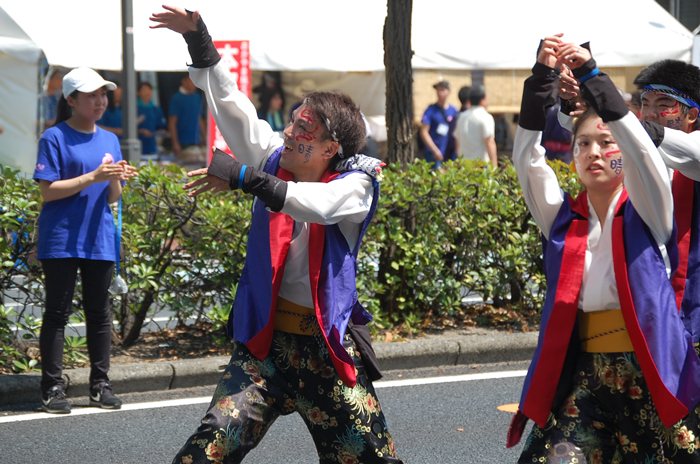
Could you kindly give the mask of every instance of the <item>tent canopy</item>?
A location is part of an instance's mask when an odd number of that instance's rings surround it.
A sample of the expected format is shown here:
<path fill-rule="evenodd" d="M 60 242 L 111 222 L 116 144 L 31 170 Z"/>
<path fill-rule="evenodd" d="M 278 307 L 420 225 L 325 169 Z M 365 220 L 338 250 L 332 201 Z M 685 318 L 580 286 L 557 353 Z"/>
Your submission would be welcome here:
<path fill-rule="evenodd" d="M 28 152 L 35 156 L 37 140 L 36 135 L 38 86 L 39 76 L 39 63 L 42 58 L 42 51 L 4 10 L 0 7 L 0 102 L 0 123 L 3 127 L 3 131 L 0 135 L 0 164 L 17 168 L 26 172 L 33 170 L 35 157 L 25 156 Z"/>
<path fill-rule="evenodd" d="M 413 67 L 417 69 L 524 69 L 533 66 L 538 39 L 548 34 L 564 31 L 566 39 L 581 42 L 591 40 L 594 55 L 601 66 L 642 66 L 662 58 L 689 60 L 693 35 L 654 0 L 590 0 L 584 4 L 546 0 L 506 0 L 483 2 L 456 0 L 436 4 L 428 0 L 413 0 Z M 251 44 L 251 63 L 254 70 L 309 71 L 336 71 L 343 72 L 383 70 L 383 27 L 386 14 L 386 2 L 377 0 L 356 0 L 350 3 L 308 0 L 300 4 L 279 0 L 252 2 L 248 0 L 199 0 L 189 6 L 199 9 L 213 37 L 218 40 L 249 39 Z M 0 4 L 44 51 L 50 64 L 68 67 L 87 66 L 98 69 L 121 70 L 121 2 L 117 0 L 32 1 L 0 0 Z M 169 31 L 149 29 L 149 14 L 161 10 L 162 0 L 132 0 L 134 13 L 135 68 L 140 71 L 184 71 L 189 58 L 181 37 Z"/>

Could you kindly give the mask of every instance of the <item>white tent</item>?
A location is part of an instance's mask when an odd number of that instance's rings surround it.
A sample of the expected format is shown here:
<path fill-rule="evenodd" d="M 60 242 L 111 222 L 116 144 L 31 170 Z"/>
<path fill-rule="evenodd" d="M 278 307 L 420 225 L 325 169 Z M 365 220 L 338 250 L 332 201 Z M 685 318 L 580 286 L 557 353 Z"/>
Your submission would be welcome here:
<path fill-rule="evenodd" d="M 3 127 L 3 132 L 0 136 L 0 164 L 16 168 L 29 173 L 33 170 L 37 144 L 36 132 L 37 122 L 37 107 L 39 87 L 39 66 L 42 59 L 42 51 L 2 8 L 0 8 L 0 123 Z"/>
<path fill-rule="evenodd" d="M 417 69 L 522 69 L 531 67 L 538 40 L 546 34 L 565 32 L 567 38 L 577 41 L 591 40 L 596 58 L 601 66 L 638 66 L 648 64 L 662 57 L 689 60 L 693 35 L 654 0 L 589 0 L 584 3 L 541 0 L 443 1 L 413 0 L 413 67 Z M 247 0 L 200 0 L 188 3 L 201 12 L 213 37 L 220 40 L 248 39 L 251 43 L 252 68 L 256 70 L 357 72 L 383 70 L 383 27 L 386 14 L 386 2 L 381 0 L 355 0 L 351 2 L 310 0 L 298 3 L 281 0 L 258 2 Z M 121 70 L 120 0 L 70 0 L 34 0 L 30 2 L 0 0 L 0 4 L 44 51 L 50 64 L 68 67 L 89 66 L 98 69 Z M 188 58 L 182 39 L 172 32 L 149 29 L 149 14 L 161 10 L 162 0 L 133 0 L 134 14 L 135 68 L 144 71 L 183 71 Z"/>
<path fill-rule="evenodd" d="M 602 67 L 643 66 L 665 57 L 690 61 L 692 34 L 653 0 L 592 0 L 582 3 L 553 0 L 448 0 L 438 3 L 427 0 L 413 0 L 412 44 L 414 69 L 528 69 L 534 64 L 536 48 L 541 36 L 564 31 L 566 39 L 578 42 L 590 41 L 595 58 Z M 252 1 L 248 0 L 189 0 L 187 7 L 199 9 L 215 40 L 249 39 L 252 70 L 290 71 L 283 77 L 287 94 L 306 76 L 316 80 L 318 90 L 339 89 L 349 93 L 368 116 L 383 115 L 385 104 L 383 49 L 383 29 L 387 8 L 385 0 L 361 0 L 345 1 L 309 0 L 300 3 L 281 0 Z M 0 5 L 45 53 L 49 64 L 67 67 L 88 66 L 96 69 L 121 70 L 121 2 L 117 0 L 34 0 L 30 1 L 0 0 Z M 183 39 L 171 31 L 150 29 L 149 14 L 162 10 L 163 0 L 132 0 L 134 13 L 135 68 L 140 71 L 183 71 L 189 58 Z M 34 88 L 37 78 L 27 79 L 13 73 L 12 80 Z M 0 98 L 5 107 L 7 91 L 0 90 Z"/>

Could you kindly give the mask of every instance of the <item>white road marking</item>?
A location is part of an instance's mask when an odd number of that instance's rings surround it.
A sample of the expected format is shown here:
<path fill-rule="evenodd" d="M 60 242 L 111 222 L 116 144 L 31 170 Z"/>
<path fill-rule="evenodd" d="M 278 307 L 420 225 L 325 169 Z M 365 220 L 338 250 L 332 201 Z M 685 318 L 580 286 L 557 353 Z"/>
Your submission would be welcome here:
<path fill-rule="evenodd" d="M 392 387 L 407 386 L 423 385 L 445 383 L 470 381 L 475 380 L 485 380 L 516 377 L 522 377 L 527 374 L 527 370 L 518 370 L 514 371 L 508 371 L 472 374 L 467 374 L 455 376 L 449 376 L 425 378 L 374 382 L 375 389 Z"/>
<path fill-rule="evenodd" d="M 110 410 L 95 408 L 74 408 L 70 414 L 60 414 L 38 413 L 0 417 L 0 424 L 45 419 L 55 419 L 86 415 L 142 410 L 178 406 L 184 406 L 211 403 L 212 396 L 201 397 L 129 404 L 124 404 L 120 410 Z M 517 370 L 515 371 L 508 371 L 437 377 L 374 382 L 375 389 L 395 387 L 424 385 L 444 383 L 461 382 L 477 380 L 486 380 L 517 377 L 522 377 L 527 374 L 527 370 Z"/>

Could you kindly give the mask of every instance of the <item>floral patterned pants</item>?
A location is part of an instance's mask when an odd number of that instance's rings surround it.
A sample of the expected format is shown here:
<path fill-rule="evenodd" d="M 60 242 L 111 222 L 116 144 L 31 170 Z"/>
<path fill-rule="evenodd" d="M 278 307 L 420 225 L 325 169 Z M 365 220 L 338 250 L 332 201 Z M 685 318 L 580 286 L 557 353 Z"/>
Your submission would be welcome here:
<path fill-rule="evenodd" d="M 173 464 L 210 463 L 240 463 L 246 454 L 258 444 L 277 417 L 298 412 L 308 427 L 317 449 L 320 463 L 364 464 L 377 463 L 402 463 L 396 458 L 393 442 L 371 382 L 366 377 L 360 355 L 355 349 L 351 338 L 346 334 L 344 346 L 355 362 L 357 382 L 354 388 L 346 387 L 338 376 L 325 347 L 321 347 L 315 337 L 275 331 L 269 356 L 263 361 L 254 357 L 243 344 L 235 342 L 232 357 L 215 391 L 211 404 L 196 433 L 189 438 L 174 460 Z"/>
<path fill-rule="evenodd" d="M 580 353 L 571 392 L 556 412 L 552 413 L 544 429 L 535 424 L 525 444 L 519 463 L 578 464 L 604 464 L 700 463 L 700 405 L 683 420 L 668 429 L 663 426 L 657 414 L 636 356 L 633 352 L 619 353 Z"/>

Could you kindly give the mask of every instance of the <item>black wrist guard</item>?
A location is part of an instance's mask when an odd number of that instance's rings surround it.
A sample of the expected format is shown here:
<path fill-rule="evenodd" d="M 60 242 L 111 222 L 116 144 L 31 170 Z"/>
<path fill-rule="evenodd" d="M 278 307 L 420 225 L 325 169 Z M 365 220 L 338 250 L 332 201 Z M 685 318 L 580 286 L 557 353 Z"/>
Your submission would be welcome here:
<path fill-rule="evenodd" d="M 208 169 L 208 174 L 219 178 L 227 182 L 232 190 L 241 189 L 243 192 L 253 194 L 266 204 L 271 211 L 278 212 L 283 208 L 286 197 L 287 183 L 277 177 L 254 168 L 244 165 L 223 151 L 215 149 L 211 163 Z"/>
<path fill-rule="evenodd" d="M 537 131 L 543 131 L 546 127 L 546 114 L 548 109 L 556 103 L 556 82 L 558 79 L 558 75 L 553 69 L 539 63 L 533 67 L 533 75 L 526 80 L 524 86 L 521 107 L 521 111 L 518 124 L 525 129 Z"/>
<path fill-rule="evenodd" d="M 218 149 L 215 149 L 211 162 L 208 168 L 208 174 L 219 178 L 227 182 L 231 188 L 233 190 L 237 189 L 241 170 L 243 165 L 230 155 Z"/>
<path fill-rule="evenodd" d="M 620 119 L 626 115 L 629 111 L 627 105 L 608 75 L 602 72 L 599 72 L 580 84 L 581 94 L 585 101 L 589 102 L 596 112 L 604 122 L 615 121 Z M 594 59 L 590 59 L 584 65 L 577 69 L 573 70 L 574 76 L 578 79 L 589 74 L 598 68 L 597 67 Z"/>
<path fill-rule="evenodd" d="M 219 62 L 221 58 L 213 43 L 212 39 L 204 23 L 200 17 L 197 26 L 197 30 L 185 33 L 183 36 L 188 46 L 188 49 L 192 62 L 191 66 L 195 68 L 205 68 L 213 66 Z"/>
<path fill-rule="evenodd" d="M 277 177 L 254 168 L 247 167 L 244 174 L 244 179 L 242 189 L 245 193 L 251 193 L 266 204 L 269 210 L 273 212 L 279 212 L 284 207 L 287 189 L 287 183 Z"/>

